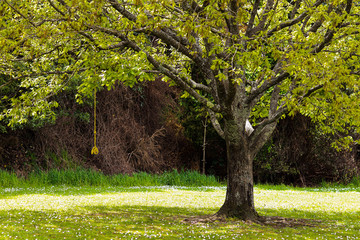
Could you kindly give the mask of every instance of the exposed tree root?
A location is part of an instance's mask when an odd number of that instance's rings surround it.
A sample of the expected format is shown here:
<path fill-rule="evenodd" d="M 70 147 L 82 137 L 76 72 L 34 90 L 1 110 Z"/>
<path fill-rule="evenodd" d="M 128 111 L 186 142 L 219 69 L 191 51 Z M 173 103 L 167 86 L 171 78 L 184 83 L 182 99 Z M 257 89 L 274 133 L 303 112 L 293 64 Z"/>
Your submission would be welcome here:
<path fill-rule="evenodd" d="M 221 218 L 225 218 L 223 219 L 230 218 L 239 219 L 245 221 L 261 224 L 261 219 L 259 215 L 254 208 L 238 208 L 240 207 L 234 208 L 227 206 L 229 205 L 224 204 L 216 214 L 215 212 L 215 215 Z"/>
<path fill-rule="evenodd" d="M 268 225 L 272 226 L 276 228 L 293 227 L 314 227 L 318 226 L 321 222 L 320 220 L 307 219 L 293 218 L 287 218 L 275 216 L 261 216 L 261 221 L 263 225 Z"/>
<path fill-rule="evenodd" d="M 242 220 L 234 218 L 226 218 L 225 216 L 217 214 L 212 215 L 198 216 L 184 219 L 183 222 L 193 224 L 216 223 L 216 222 L 223 223 L 231 223 L 242 222 L 246 224 L 258 224 L 267 226 L 271 226 L 275 228 L 283 228 L 288 227 L 292 228 L 299 227 L 314 227 L 318 226 L 321 222 L 320 220 L 306 219 L 302 219 L 288 218 L 273 216 L 261 216 L 256 220 Z"/>

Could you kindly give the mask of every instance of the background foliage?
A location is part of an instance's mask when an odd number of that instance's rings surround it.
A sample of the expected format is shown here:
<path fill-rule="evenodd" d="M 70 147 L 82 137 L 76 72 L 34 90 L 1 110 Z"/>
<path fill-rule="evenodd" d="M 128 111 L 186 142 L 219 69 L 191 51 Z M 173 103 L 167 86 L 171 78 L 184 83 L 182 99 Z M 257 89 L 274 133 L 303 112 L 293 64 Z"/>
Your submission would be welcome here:
<path fill-rule="evenodd" d="M 210 61 L 208 68 L 217 83 L 224 83 L 234 74 L 238 76 L 227 82 L 241 87 L 244 99 L 260 92 L 259 99 L 249 112 L 244 111 L 255 125 L 270 118 L 270 104 L 276 84 L 279 91 L 278 110 L 286 108 L 295 121 L 306 116 L 316 120 L 317 124 L 310 124 L 308 119 L 299 121 L 301 127 L 296 128 L 284 120 L 277 133 L 261 152 L 255 165 L 259 181 L 285 181 L 307 184 L 318 173 L 304 173 L 309 166 L 319 168 L 325 175 L 321 178 L 337 180 L 356 173 L 356 161 L 349 152 L 344 169 L 339 168 L 341 156 L 329 149 L 327 139 L 338 140 L 338 146 L 347 145 L 357 138 L 356 129 L 350 125 L 359 125 L 359 3 L 351 1 L 310 1 L 308 5 L 300 1 L 280 1 L 277 10 L 268 11 L 263 1 L 235 1 L 241 7 L 235 20 L 240 23 L 252 20 L 252 26 L 239 25 L 236 36 L 227 37 L 230 24 L 224 20 L 231 18 L 224 9 L 231 1 L 209 1 L 196 1 L 205 6 L 202 14 L 192 11 L 192 7 L 177 1 L 50 1 L 17 1 L 5 0 L 0 3 L 0 43 L 1 49 L 0 74 L 0 130 L 4 132 L 8 125 L 22 130 L 16 133 L 10 132 L 3 134 L 0 160 L 3 168 L 23 172 L 33 169 L 62 168 L 85 165 L 112 173 L 144 170 L 154 172 L 175 167 L 183 166 L 196 169 L 199 156 L 198 150 L 194 150 L 185 135 L 198 147 L 201 140 L 203 110 L 218 109 L 216 95 L 209 93 L 210 78 L 204 79 L 205 73 L 199 64 L 199 53 Z M 99 145 L 102 149 L 102 155 L 93 158 L 88 153 L 91 146 L 92 96 L 94 90 L 99 91 Z M 224 148 L 211 128 L 209 132 L 208 171 L 214 172 L 224 168 Z M 188 93 L 170 90 L 157 82 L 153 88 L 142 82 L 156 79 L 159 72 L 168 76 L 162 79 L 186 88 Z M 160 35 L 168 30 L 181 38 L 178 46 Z M 256 3 L 262 6 L 261 16 L 250 10 Z M 179 95 L 190 95 L 195 98 L 184 99 L 177 105 Z M 264 26 L 262 19 L 268 20 L 265 31 L 257 30 Z M 247 43 L 242 45 L 237 42 L 239 36 Z M 148 64 L 151 59 L 160 65 Z M 301 165 L 305 159 L 308 163 L 307 167 Z M 242 76 L 240 65 L 246 70 Z M 212 157 L 213 153 L 220 153 L 218 157 Z M 235 71 L 228 71 L 233 64 Z M 284 72 L 276 72 L 275 66 Z M 279 111 L 277 118 L 285 112 Z M 228 44 L 229 39 L 236 44 Z M 296 138 L 299 131 L 301 138 Z"/>

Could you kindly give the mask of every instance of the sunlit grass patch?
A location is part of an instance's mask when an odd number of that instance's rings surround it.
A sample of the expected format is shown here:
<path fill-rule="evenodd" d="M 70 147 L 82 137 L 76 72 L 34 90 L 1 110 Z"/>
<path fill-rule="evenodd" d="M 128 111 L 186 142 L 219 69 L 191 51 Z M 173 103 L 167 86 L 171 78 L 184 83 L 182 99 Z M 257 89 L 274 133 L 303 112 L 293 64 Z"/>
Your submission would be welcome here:
<path fill-rule="evenodd" d="M 314 192 L 290 190 L 271 190 L 256 188 L 255 193 L 256 208 L 261 215 L 314 220 L 311 226 L 298 226 L 286 227 L 248 223 L 229 218 L 226 222 L 221 221 L 192 223 L 184 220 L 193 217 L 213 214 L 219 209 L 224 200 L 225 194 L 225 187 L 181 187 L 169 186 L 147 187 L 80 187 L 58 186 L 7 191 L 0 189 L 1 196 L 0 203 L 0 239 L 175 239 L 337 239 L 360 239 L 360 192 Z"/>

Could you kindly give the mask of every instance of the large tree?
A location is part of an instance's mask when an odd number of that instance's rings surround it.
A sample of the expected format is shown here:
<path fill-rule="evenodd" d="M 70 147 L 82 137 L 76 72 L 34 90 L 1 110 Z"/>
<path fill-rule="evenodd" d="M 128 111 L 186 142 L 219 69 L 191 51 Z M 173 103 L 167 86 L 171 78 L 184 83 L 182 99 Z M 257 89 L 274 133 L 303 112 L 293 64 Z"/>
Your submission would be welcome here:
<path fill-rule="evenodd" d="M 360 37 L 360 5 L 356 1 L 346 0 L 185 0 L 31 0 L 26 1 L 1 0 L 0 44 L 1 48 L 0 70 L 4 77 L 0 88 L 16 83 L 24 91 L 7 100 L 7 108 L 1 116 L 8 119 L 10 124 L 22 123 L 35 116 L 46 117 L 56 105 L 52 96 L 65 89 L 70 84 L 78 84 L 78 99 L 91 94 L 94 89 L 104 86 L 110 87 L 120 80 L 131 86 L 136 81 L 150 80 L 156 75 L 163 75 L 163 80 L 179 86 L 206 108 L 216 131 L 225 139 L 227 148 L 228 183 L 225 202 L 217 214 L 252 220 L 258 220 L 258 215 L 254 206 L 253 179 L 252 165 L 254 157 L 271 135 L 279 119 L 286 114 L 299 112 L 316 120 L 329 132 L 342 130 L 346 127 L 360 125 L 359 95 Z"/>

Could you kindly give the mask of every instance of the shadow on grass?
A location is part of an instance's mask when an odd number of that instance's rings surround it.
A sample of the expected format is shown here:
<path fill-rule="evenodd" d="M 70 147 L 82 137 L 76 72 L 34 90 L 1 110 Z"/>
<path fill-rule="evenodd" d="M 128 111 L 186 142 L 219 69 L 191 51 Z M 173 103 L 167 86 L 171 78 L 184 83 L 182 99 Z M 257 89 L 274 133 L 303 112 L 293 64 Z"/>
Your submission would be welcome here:
<path fill-rule="evenodd" d="M 217 209 L 211 208 L 189 208 L 175 207 L 143 206 L 139 205 L 131 206 L 85 206 L 65 211 L 43 211 L 21 210 L 0 211 L 0 236 L 6 236 L 32 239 L 37 238 L 78 238 L 127 239 L 137 238 L 142 239 L 152 238 L 157 239 L 209 239 L 282 239 L 333 239 L 337 238 L 356 239 L 360 238 L 360 223 L 358 218 L 360 211 L 343 214 L 335 212 L 303 211 L 290 212 L 286 209 L 259 209 L 260 214 L 268 216 L 281 216 L 287 218 L 305 219 L 313 224 L 307 225 L 282 226 L 269 224 L 265 225 L 250 223 L 233 219 L 228 219 L 221 221 L 198 222 L 194 223 L 184 221 L 185 219 L 197 216 L 203 216 L 214 214 Z"/>
<path fill-rule="evenodd" d="M 144 239 L 152 238 L 157 239 L 188 239 L 189 236 L 196 236 L 202 239 L 205 235 L 200 231 L 194 229 L 189 232 L 189 225 L 181 222 L 181 220 L 194 214 L 198 215 L 205 214 L 209 214 L 209 209 L 198 210 L 191 210 L 184 208 L 149 207 L 145 206 L 126 206 L 116 207 L 94 206 L 85 206 L 80 209 L 65 211 L 34 211 L 28 210 L 24 211 L 20 210 L 0 211 L 0 238 L 4 236 L 9 238 L 32 239 L 36 237 L 47 239 L 55 237 L 58 238 L 79 238 L 83 237 L 87 238 L 104 239 L 133 239 L 137 238 Z M 208 233 L 209 237 L 214 234 Z"/>
<path fill-rule="evenodd" d="M 267 190 L 286 191 L 292 191 L 311 192 L 350 192 L 348 191 L 356 192 L 360 192 L 360 187 L 356 186 L 350 186 L 352 185 L 347 186 L 343 186 L 325 187 L 297 187 L 285 185 L 266 185 L 260 184 L 262 185 L 257 185 L 255 186 L 255 190 Z"/>
<path fill-rule="evenodd" d="M 302 219 L 315 220 L 319 222 L 319 223 L 324 222 L 330 223 L 341 222 L 346 222 L 360 226 L 360 211 L 345 212 L 327 211 L 313 210 L 315 211 L 308 211 L 295 209 L 291 209 L 293 210 L 277 208 L 279 209 L 264 208 L 258 209 L 258 211 L 262 216 L 269 217 L 282 217 L 298 219 Z"/>

